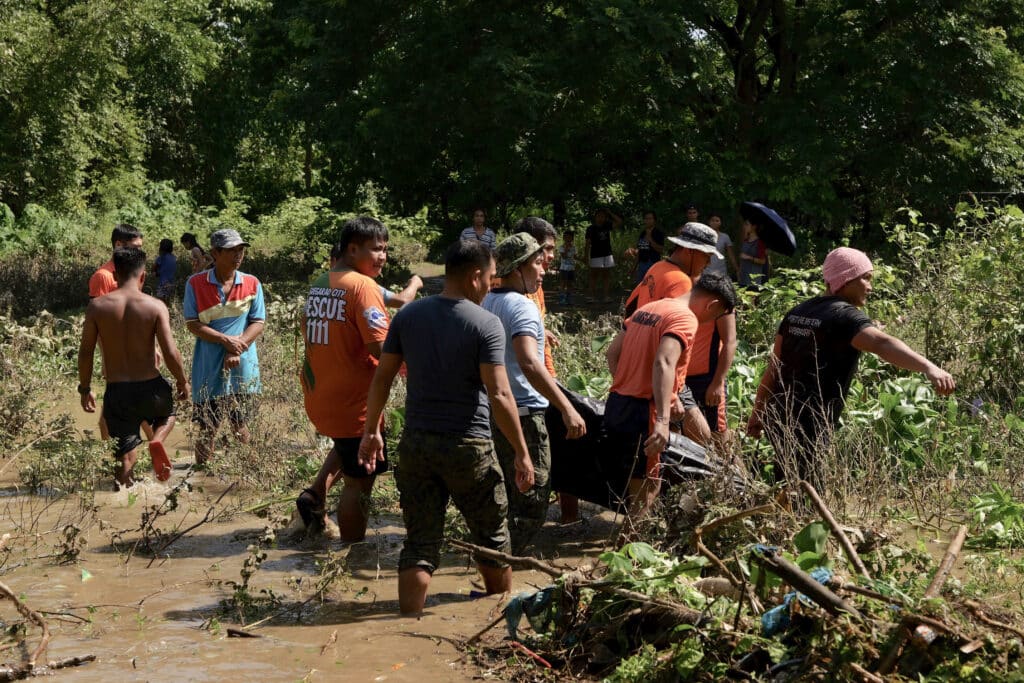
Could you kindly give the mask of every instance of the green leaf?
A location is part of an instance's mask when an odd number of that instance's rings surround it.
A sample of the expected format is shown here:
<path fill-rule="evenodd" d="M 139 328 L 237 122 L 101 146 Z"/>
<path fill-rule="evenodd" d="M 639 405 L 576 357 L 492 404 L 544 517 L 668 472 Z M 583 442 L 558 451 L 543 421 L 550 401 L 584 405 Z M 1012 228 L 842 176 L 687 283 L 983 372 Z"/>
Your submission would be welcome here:
<path fill-rule="evenodd" d="M 829 535 L 829 531 L 824 522 L 816 521 L 804 527 L 801 531 L 797 533 L 793 540 L 794 545 L 800 553 L 814 553 L 820 556 L 824 556 Z"/>

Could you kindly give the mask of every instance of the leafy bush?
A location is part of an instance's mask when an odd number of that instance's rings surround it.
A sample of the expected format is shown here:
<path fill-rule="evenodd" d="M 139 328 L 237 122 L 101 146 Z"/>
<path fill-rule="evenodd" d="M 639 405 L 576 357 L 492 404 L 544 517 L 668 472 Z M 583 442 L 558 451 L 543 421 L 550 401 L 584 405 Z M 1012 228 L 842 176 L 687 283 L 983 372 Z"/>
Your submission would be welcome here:
<path fill-rule="evenodd" d="M 890 229 L 890 240 L 903 251 L 906 263 L 906 324 L 922 336 L 926 355 L 951 369 L 958 381 L 961 392 L 1010 405 L 1015 397 L 1024 393 L 1024 357 L 1020 352 L 1020 343 L 1024 336 L 1024 260 L 1019 257 L 1024 240 L 1024 213 L 1016 207 L 998 208 L 960 205 L 953 231 L 944 231 L 933 225 L 921 222 L 919 214 L 909 209 L 903 212 L 902 220 Z"/>

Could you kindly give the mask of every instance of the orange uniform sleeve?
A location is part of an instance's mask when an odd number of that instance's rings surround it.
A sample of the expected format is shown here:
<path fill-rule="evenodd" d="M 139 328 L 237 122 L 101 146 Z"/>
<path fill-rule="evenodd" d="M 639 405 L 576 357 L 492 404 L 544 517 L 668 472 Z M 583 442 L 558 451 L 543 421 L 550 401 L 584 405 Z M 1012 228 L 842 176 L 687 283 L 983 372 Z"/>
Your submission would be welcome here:
<path fill-rule="evenodd" d="M 353 294 L 353 310 L 350 318 L 354 321 L 364 343 L 383 342 L 387 335 L 390 322 L 386 310 L 385 304 L 379 288 L 376 284 L 372 283 L 359 286 Z"/>

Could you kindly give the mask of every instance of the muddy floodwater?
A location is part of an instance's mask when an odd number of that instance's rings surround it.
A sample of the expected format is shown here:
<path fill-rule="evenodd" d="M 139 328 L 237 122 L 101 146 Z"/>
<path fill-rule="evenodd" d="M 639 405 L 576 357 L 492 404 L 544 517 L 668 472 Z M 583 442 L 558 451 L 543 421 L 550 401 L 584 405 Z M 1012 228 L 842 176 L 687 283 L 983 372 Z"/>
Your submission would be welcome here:
<path fill-rule="evenodd" d="M 54 673 L 57 677 L 102 681 L 459 681 L 479 679 L 481 671 L 465 663 L 456 645 L 493 621 L 504 601 L 499 597 L 471 598 L 477 576 L 464 554 L 448 554 L 432 581 L 425 615 L 420 619 L 398 618 L 396 564 L 404 533 L 399 516 L 385 516 L 372 520 L 366 542 L 346 547 L 336 541 L 283 540 L 266 548 L 267 557 L 249 584 L 252 596 L 268 589 L 294 610 L 250 630 L 260 638 L 228 637 L 228 628 L 240 625 L 223 611 L 221 603 L 233 590 L 222 582 L 238 581 L 250 546 L 262 537 L 269 520 L 241 510 L 259 500 L 259 493 L 230 491 L 216 508 L 236 510 L 225 518 L 220 514 L 179 539 L 156 558 L 141 552 L 129 559 L 127 550 L 138 538 L 141 515 L 150 506 L 163 502 L 168 491 L 187 474 L 192 457 L 183 429 L 176 429 L 166 444 L 175 462 L 174 475 L 165 485 L 147 479 L 131 489 L 114 492 L 111 485 L 96 493 L 95 521 L 82 523 L 86 516 L 75 496 L 53 499 L 26 494 L 18 488 L 16 466 L 3 470 L 0 494 L 0 533 L 12 534 L 0 578 L 33 609 L 43 612 L 53 633 L 46 660 L 94 654 L 98 661 Z M 549 522 L 539 541 L 572 565 L 601 551 L 614 528 L 612 515 L 588 511 L 589 521 L 564 527 Z M 185 528 L 199 522 L 231 482 L 209 475 L 191 474 L 192 491 L 182 494 L 178 509 L 160 520 L 160 529 Z M 322 561 L 344 562 L 345 572 L 332 585 L 326 601 L 297 606 L 313 595 Z M 57 564 L 62 531 L 69 524 L 81 525 L 84 542 L 77 562 Z M 548 584 L 546 575 L 518 570 L 513 577 L 515 591 Z M 4 627 L 18 617 L 9 603 L 0 609 Z M 93 418 L 79 413 L 76 419 L 82 428 L 92 428 Z M 28 627 L 29 648 L 38 642 L 38 628 Z M 110 540 L 117 531 L 124 531 L 117 550 Z M 17 662 L 16 650 L 9 650 L 1 659 Z"/>

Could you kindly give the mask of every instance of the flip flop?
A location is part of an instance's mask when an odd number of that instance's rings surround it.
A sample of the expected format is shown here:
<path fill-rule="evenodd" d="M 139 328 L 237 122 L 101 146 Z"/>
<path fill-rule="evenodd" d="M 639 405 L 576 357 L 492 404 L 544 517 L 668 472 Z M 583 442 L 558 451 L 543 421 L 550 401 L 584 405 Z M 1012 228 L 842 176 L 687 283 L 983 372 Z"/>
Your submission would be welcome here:
<path fill-rule="evenodd" d="M 148 447 L 154 472 L 157 480 L 162 482 L 166 481 L 170 478 L 172 469 L 171 462 L 161 441 L 149 441 Z"/>
<path fill-rule="evenodd" d="M 320 530 L 323 526 L 323 520 L 325 513 L 322 501 L 316 491 L 310 488 L 306 488 L 300 494 L 296 500 L 296 506 L 306 528 L 309 529 Z"/>

